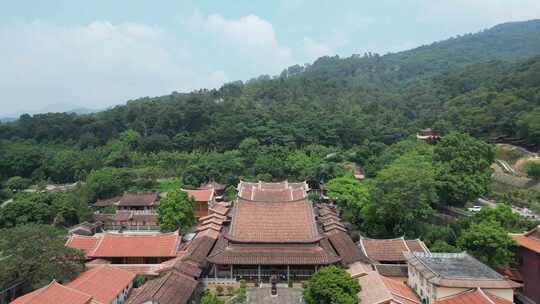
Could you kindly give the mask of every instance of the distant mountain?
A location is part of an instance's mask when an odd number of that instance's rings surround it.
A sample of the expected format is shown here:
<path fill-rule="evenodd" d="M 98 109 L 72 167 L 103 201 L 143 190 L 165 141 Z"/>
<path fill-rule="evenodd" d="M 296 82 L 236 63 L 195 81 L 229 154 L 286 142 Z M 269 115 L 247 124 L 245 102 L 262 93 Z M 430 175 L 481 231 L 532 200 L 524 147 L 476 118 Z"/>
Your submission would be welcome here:
<path fill-rule="evenodd" d="M 83 115 L 86 114 L 90 114 L 98 112 L 105 110 L 106 109 L 92 109 L 73 104 L 67 103 L 53 103 L 55 104 L 48 105 L 36 110 L 21 111 L 3 116 L 0 116 L 0 122 L 11 122 L 16 120 L 21 116 L 19 115 L 28 114 L 33 115 L 37 114 L 52 113 L 63 113 Z"/>
<path fill-rule="evenodd" d="M 367 54 L 341 58 L 337 56 L 319 58 L 312 64 L 291 66 L 275 77 L 263 77 L 244 83 L 240 81 L 226 84 L 217 90 L 201 90 L 186 94 L 173 94 L 152 98 L 141 98 L 88 117 L 62 114 L 41 115 L 7 126 L 0 127 L 0 138 L 32 138 L 40 141 L 77 142 L 82 146 L 104 144 L 127 129 L 133 129 L 148 140 L 141 149 L 154 152 L 163 149 L 193 150 L 236 149 L 245 138 L 254 138 L 264 145 L 290 145 L 303 146 L 314 144 L 330 146 L 351 147 L 371 142 L 393 143 L 415 132 L 422 127 L 433 127 L 442 131 L 457 129 L 479 137 L 500 136 L 516 136 L 535 144 L 540 143 L 540 57 L 532 57 L 540 53 L 540 19 L 523 22 L 505 23 L 477 33 L 464 35 L 406 51 L 387 55 Z"/>

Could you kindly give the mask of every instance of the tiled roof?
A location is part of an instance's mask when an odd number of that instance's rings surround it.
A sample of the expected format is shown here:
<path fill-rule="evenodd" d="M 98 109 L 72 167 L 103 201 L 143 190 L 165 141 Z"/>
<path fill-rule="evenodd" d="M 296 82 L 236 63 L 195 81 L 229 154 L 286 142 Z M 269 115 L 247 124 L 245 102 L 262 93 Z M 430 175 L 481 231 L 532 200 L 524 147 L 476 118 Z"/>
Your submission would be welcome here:
<path fill-rule="evenodd" d="M 326 234 L 328 238 L 339 255 L 342 260 L 342 264 L 347 265 L 352 263 L 361 261 L 367 263 L 369 261 L 358 247 L 354 243 L 348 234 L 339 230 L 335 230 Z"/>
<path fill-rule="evenodd" d="M 101 199 L 97 200 L 94 204 L 95 207 L 107 207 L 116 205 L 120 200 L 121 198 L 122 197 L 119 196 L 115 197 L 107 199 Z"/>
<path fill-rule="evenodd" d="M 406 252 L 405 256 L 409 265 L 413 267 L 422 274 L 427 281 L 437 286 L 467 288 L 501 288 L 503 289 L 520 287 L 521 285 L 505 278 L 487 266 L 466 253 L 432 253 Z"/>
<path fill-rule="evenodd" d="M 519 245 L 537 253 L 540 253 L 540 226 L 539 226 L 526 233 L 522 234 L 511 234 L 512 239 Z"/>
<path fill-rule="evenodd" d="M 228 204 L 221 202 L 214 204 L 209 210 L 211 214 L 208 216 L 213 215 L 219 215 L 225 217 L 227 214 L 230 208 Z"/>
<path fill-rule="evenodd" d="M 408 266 L 405 264 L 374 264 L 375 269 L 382 275 L 388 277 L 408 277 Z"/>
<path fill-rule="evenodd" d="M 221 225 L 220 225 L 213 223 L 209 223 L 207 224 L 201 225 L 196 228 L 196 230 L 197 232 L 202 231 L 209 229 L 212 229 L 219 232 L 221 229 Z"/>
<path fill-rule="evenodd" d="M 80 291 L 90 295 L 96 300 L 102 303 L 112 303 L 115 298 L 135 279 L 135 274 L 126 270 L 125 270 L 106 265 L 95 267 L 82 273 L 71 282 L 65 285 L 66 286 Z"/>
<path fill-rule="evenodd" d="M 421 303 L 415 292 L 403 283 L 399 281 L 389 278 L 382 276 L 382 280 L 384 284 L 392 296 L 394 301 L 399 303 L 406 304 L 414 304 Z"/>
<path fill-rule="evenodd" d="M 404 284 L 398 281 L 388 278 L 383 277 L 375 271 L 372 271 L 364 275 L 357 278 L 361 287 L 360 291 L 357 295 L 360 303 L 365 304 L 393 303 L 402 304 L 419 304 L 420 301 L 414 292 Z"/>
<path fill-rule="evenodd" d="M 54 281 L 48 285 L 18 298 L 11 302 L 11 304 L 88 304 L 92 300 L 92 296 L 77 290 L 62 285 Z"/>
<path fill-rule="evenodd" d="M 219 232 L 209 229 L 198 233 L 195 237 L 190 243 L 188 247 L 186 256 L 184 260 L 193 262 L 201 268 L 206 267 L 207 263 L 207 257 L 214 246 L 219 236 Z"/>
<path fill-rule="evenodd" d="M 81 249 L 85 251 L 88 258 L 111 257 L 176 257 L 181 240 L 176 232 L 172 233 L 145 235 L 123 234 L 109 233 L 99 234 L 92 237 L 77 236 L 75 235 L 71 236 L 66 245 L 71 248 Z M 91 242 L 89 239 L 95 239 Z"/>
<path fill-rule="evenodd" d="M 247 246 L 231 244 L 225 244 L 224 248 L 214 250 L 207 259 L 213 264 L 238 265 L 307 265 L 327 265 L 336 263 L 340 261 L 339 257 L 333 255 L 317 244 L 294 245 L 277 245 L 251 244 Z"/>
<path fill-rule="evenodd" d="M 410 252 L 414 251 L 423 252 L 430 252 L 421 240 L 404 240 L 403 238 L 389 239 L 373 239 L 361 237 L 358 245 L 362 250 L 371 260 L 378 262 L 401 262 L 405 263 L 406 259 L 403 254 L 403 252 Z"/>
<path fill-rule="evenodd" d="M 199 225 L 201 226 L 210 224 L 221 225 L 223 224 L 224 220 L 225 219 L 213 217 L 202 221 L 200 220 L 199 219 L 200 224 Z"/>
<path fill-rule="evenodd" d="M 252 202 L 239 199 L 234 206 L 234 216 L 231 228 L 231 237 L 240 242 L 292 243 L 297 242 L 313 242 L 320 237 L 317 232 L 312 207 L 310 202 L 306 200 L 291 202 Z"/>
<path fill-rule="evenodd" d="M 213 200 L 214 194 L 214 190 L 215 189 L 212 188 L 208 189 L 183 189 L 187 194 L 190 198 L 192 198 L 197 202 L 209 202 Z"/>
<path fill-rule="evenodd" d="M 307 198 L 307 193 L 308 187 L 306 183 L 290 183 L 286 182 L 278 183 L 263 183 L 265 182 L 253 183 L 245 182 L 241 181 L 238 186 L 238 197 L 243 199 L 252 201 L 279 202 L 300 200 Z"/>
<path fill-rule="evenodd" d="M 202 222 L 207 220 L 214 219 L 223 220 L 223 222 L 226 218 L 227 217 L 216 213 L 212 213 L 208 215 L 203 217 L 199 218 L 199 222 Z"/>
<path fill-rule="evenodd" d="M 216 191 L 220 191 L 225 190 L 225 185 L 218 183 L 214 181 L 207 183 L 203 185 L 201 185 L 200 189 L 210 189 L 212 188 L 216 190 Z"/>
<path fill-rule="evenodd" d="M 197 281 L 189 276 L 176 271 L 170 271 L 161 277 L 147 282 L 142 286 L 134 296 L 128 299 L 127 304 L 163 303 L 170 304 L 187 304 L 197 286 Z"/>
<path fill-rule="evenodd" d="M 373 271 L 372 267 L 368 264 L 363 262 L 356 262 L 347 266 L 346 271 L 352 276 L 350 277 L 356 278 L 367 274 Z"/>
<path fill-rule="evenodd" d="M 71 248 L 80 250 L 83 251 L 88 257 L 88 254 L 92 252 L 95 248 L 98 242 L 98 238 L 94 236 L 93 236 L 72 235 L 68 240 L 66 243 L 66 246 Z"/>
<path fill-rule="evenodd" d="M 511 304 L 512 302 L 502 298 L 496 296 L 488 292 L 478 288 L 465 291 L 458 294 L 439 299 L 435 304 Z"/>
<path fill-rule="evenodd" d="M 202 270 L 194 261 L 190 261 L 182 260 L 174 264 L 173 268 L 178 271 L 194 278 L 198 278 L 201 274 Z"/>
<path fill-rule="evenodd" d="M 158 193 L 124 193 L 119 202 L 118 201 L 118 206 L 152 206 L 157 205 L 159 201 L 159 197 Z"/>

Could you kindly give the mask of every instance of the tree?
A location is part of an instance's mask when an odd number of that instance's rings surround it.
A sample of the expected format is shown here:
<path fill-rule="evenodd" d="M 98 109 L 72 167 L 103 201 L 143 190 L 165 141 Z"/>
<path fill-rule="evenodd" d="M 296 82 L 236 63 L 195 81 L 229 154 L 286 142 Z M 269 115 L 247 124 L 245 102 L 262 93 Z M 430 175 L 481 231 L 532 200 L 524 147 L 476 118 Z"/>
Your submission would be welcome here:
<path fill-rule="evenodd" d="M 307 304 L 358 304 L 357 293 L 361 290 L 357 280 L 353 278 L 345 271 L 334 266 L 320 268 L 320 271 L 313 275 L 307 284 L 307 286 L 304 290 L 304 299 Z"/>
<path fill-rule="evenodd" d="M 22 225 L 35 223 L 36 224 L 48 224 L 53 221 L 54 211 L 51 205 L 41 201 L 35 201 L 26 197 L 19 199 L 18 198 L 0 209 L 0 228 L 8 228 Z"/>
<path fill-rule="evenodd" d="M 133 174 L 125 169 L 107 168 L 92 171 L 88 176 L 86 182 L 86 188 L 89 193 L 89 198 L 91 202 L 99 198 L 110 198 L 118 195 L 125 191 L 131 182 L 135 177 Z"/>
<path fill-rule="evenodd" d="M 4 187 L 9 191 L 13 193 L 13 192 L 17 192 L 23 190 L 27 188 L 31 185 L 31 180 L 26 178 L 23 178 L 19 176 L 15 176 L 10 178 L 4 183 Z"/>
<path fill-rule="evenodd" d="M 523 168 L 524 171 L 527 175 L 529 177 L 536 180 L 540 179 L 540 161 L 529 161 L 527 162 L 526 162 Z"/>
<path fill-rule="evenodd" d="M 471 227 L 463 232 L 458 240 L 458 246 L 473 255 L 481 261 L 494 268 L 503 268 L 512 263 L 514 255 L 511 248 L 514 244 L 514 242 L 506 231 L 501 226 L 497 221 L 486 220 L 479 223 L 475 223 L 470 226 Z"/>
<path fill-rule="evenodd" d="M 208 292 L 206 292 L 203 296 L 200 303 L 203 304 L 224 304 L 225 302 L 217 297 L 215 294 Z"/>
<path fill-rule="evenodd" d="M 328 195 L 331 199 L 335 200 L 338 205 L 348 210 L 352 213 L 354 222 L 358 222 L 360 219 L 362 210 L 368 203 L 370 199 L 367 185 L 359 182 L 350 175 L 334 178 L 324 185 L 328 188 Z"/>
<path fill-rule="evenodd" d="M 186 232 L 189 227 L 195 223 L 194 208 L 195 201 L 191 198 L 189 198 L 186 192 L 177 189 L 168 193 L 166 197 L 161 199 L 157 212 L 157 216 L 161 231 L 174 231 L 178 230 L 182 234 Z"/>
<path fill-rule="evenodd" d="M 438 192 L 440 199 L 448 204 L 462 206 L 467 202 L 473 200 L 486 193 L 491 180 L 490 178 L 491 174 L 490 167 L 494 159 L 495 152 L 492 146 L 482 141 L 477 140 L 466 134 L 452 132 L 441 140 L 436 146 L 434 152 L 434 159 L 436 170 L 436 176 Z"/>
<path fill-rule="evenodd" d="M 370 188 L 371 198 L 370 202 L 364 209 L 365 228 L 372 234 L 387 237 L 405 236 L 416 237 L 421 233 L 421 222 L 426 220 L 433 211 L 431 206 L 437 199 L 434 176 L 435 174 L 431 162 L 431 156 L 421 154 L 416 151 L 412 151 L 398 158 L 378 173 Z"/>
<path fill-rule="evenodd" d="M 438 252 L 451 253 L 455 253 L 460 252 L 460 249 L 454 246 L 447 243 L 447 242 L 440 240 L 438 240 L 434 242 L 429 248 L 431 252 Z"/>
<path fill-rule="evenodd" d="M 80 251 L 69 248 L 65 246 L 65 240 L 60 231 L 48 225 L 27 225 L 9 229 L 1 230 L 0 237 L 0 250 L 2 258 L 0 258 L 0 282 L 7 282 L 19 279 L 25 279 L 33 289 L 41 287 L 49 283 L 54 279 L 60 282 L 66 282 L 71 280 L 80 272 L 84 269 L 84 254 Z"/>

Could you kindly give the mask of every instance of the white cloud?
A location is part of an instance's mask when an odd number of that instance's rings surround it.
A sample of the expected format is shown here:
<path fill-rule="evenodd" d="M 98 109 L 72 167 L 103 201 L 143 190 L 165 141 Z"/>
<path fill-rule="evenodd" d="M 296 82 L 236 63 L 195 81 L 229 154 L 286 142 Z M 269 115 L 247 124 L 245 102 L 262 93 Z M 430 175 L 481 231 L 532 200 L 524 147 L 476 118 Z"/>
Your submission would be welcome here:
<path fill-rule="evenodd" d="M 335 50 L 330 46 L 324 43 L 318 42 L 313 39 L 309 37 L 304 37 L 303 42 L 304 52 L 306 56 L 309 60 L 311 60 L 327 55 L 331 55 L 335 54 Z"/>
<path fill-rule="evenodd" d="M 227 19 L 218 14 L 213 14 L 206 16 L 202 16 L 197 10 L 191 17 L 188 23 L 191 29 L 196 31 L 200 30 L 217 35 L 221 45 L 244 56 L 253 62 L 265 66 L 272 66 L 276 70 L 280 70 L 294 62 L 291 49 L 280 44 L 273 26 L 270 22 L 252 14 L 235 19 Z"/>
<path fill-rule="evenodd" d="M 170 35 L 158 27 L 132 23 L 113 24 L 109 22 L 96 21 L 87 25 L 67 27 L 53 25 L 39 21 L 6 25 L 0 27 L 0 89 L 0 114 L 13 113 L 22 110 L 41 108 L 48 104 L 59 103 L 66 103 L 93 108 L 119 103 L 131 98 L 164 94 L 174 90 L 184 91 L 202 87 L 215 87 L 221 85 L 226 78 L 223 72 L 206 72 L 192 63 L 193 51 L 179 43 Z"/>

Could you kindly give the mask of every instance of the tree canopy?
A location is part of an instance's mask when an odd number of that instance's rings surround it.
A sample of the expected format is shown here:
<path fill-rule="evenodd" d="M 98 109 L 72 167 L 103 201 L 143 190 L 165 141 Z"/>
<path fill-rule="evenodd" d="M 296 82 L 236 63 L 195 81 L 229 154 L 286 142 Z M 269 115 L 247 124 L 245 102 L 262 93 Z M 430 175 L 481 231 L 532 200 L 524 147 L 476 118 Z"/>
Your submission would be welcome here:
<path fill-rule="evenodd" d="M 304 290 L 304 299 L 307 304 L 354 304 L 358 303 L 357 294 L 359 292 L 360 288 L 358 281 L 350 276 L 347 272 L 334 266 L 320 268 L 320 271 L 313 275 L 307 284 L 307 286 Z"/>
<path fill-rule="evenodd" d="M 44 225 L 26 225 L 0 231 L 0 282 L 12 282 L 19 279 L 25 280 L 33 289 L 41 287 L 49 283 L 54 279 L 60 282 L 68 282 L 84 269 L 84 254 L 80 251 L 69 248 L 65 246 L 65 240 L 62 236 L 61 232 L 50 226 Z"/>
<path fill-rule="evenodd" d="M 189 227 L 195 223 L 194 209 L 195 201 L 186 194 L 187 193 L 178 189 L 167 193 L 167 196 L 161 199 L 157 212 L 157 218 L 160 226 L 160 230 L 165 232 L 178 230 L 182 235 Z"/>

